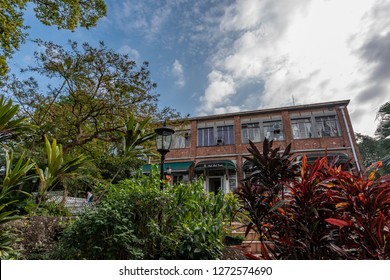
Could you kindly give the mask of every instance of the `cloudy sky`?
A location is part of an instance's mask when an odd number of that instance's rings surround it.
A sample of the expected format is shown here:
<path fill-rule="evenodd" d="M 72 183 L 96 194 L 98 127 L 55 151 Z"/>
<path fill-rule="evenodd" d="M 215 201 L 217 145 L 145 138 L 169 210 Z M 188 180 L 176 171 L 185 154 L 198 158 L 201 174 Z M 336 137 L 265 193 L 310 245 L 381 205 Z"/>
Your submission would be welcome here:
<path fill-rule="evenodd" d="M 40 38 L 63 44 L 69 39 L 96 44 L 102 39 L 109 47 L 119 52 L 128 54 L 138 62 L 150 61 L 151 79 L 158 84 L 157 92 L 161 94 L 160 107 L 170 106 L 185 114 L 195 116 L 294 105 L 350 99 L 349 110 L 355 131 L 372 136 L 375 130 L 375 117 L 379 107 L 390 99 L 390 1 L 382 0 L 192 0 L 123 0 L 119 1 L 107 0 L 108 12 L 107 17 L 100 20 L 96 28 L 85 30 L 80 29 L 73 33 L 43 26 L 36 22 L 32 14 L 26 13 L 26 24 L 31 26 L 29 38 Z M 11 61 L 14 71 L 30 63 L 35 46 L 27 42 Z"/>

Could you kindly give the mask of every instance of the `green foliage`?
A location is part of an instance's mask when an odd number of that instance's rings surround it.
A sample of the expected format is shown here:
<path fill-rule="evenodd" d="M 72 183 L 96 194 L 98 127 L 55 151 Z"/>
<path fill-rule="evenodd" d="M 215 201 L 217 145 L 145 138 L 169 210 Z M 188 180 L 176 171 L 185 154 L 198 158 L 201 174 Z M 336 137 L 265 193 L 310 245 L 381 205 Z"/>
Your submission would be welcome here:
<path fill-rule="evenodd" d="M 19 136 L 31 130 L 31 126 L 27 125 L 26 118 L 17 118 L 16 115 L 19 109 L 19 105 L 13 105 L 10 98 L 7 102 L 2 94 L 0 97 L 0 143 L 4 144 L 10 140 L 15 139 Z"/>
<path fill-rule="evenodd" d="M 38 20 L 47 25 L 56 25 L 60 29 L 66 29 L 73 30 L 79 26 L 87 28 L 94 26 L 99 18 L 105 16 L 106 12 L 106 7 L 103 0 L 80 1 L 76 0 L 4 0 L 0 0 L 0 76 L 4 76 L 8 69 L 6 59 L 10 57 L 20 46 L 25 40 L 27 36 L 25 32 L 26 26 L 22 25 L 24 21 L 23 17 L 27 2 L 35 4 L 34 11 Z"/>
<path fill-rule="evenodd" d="M 46 192 L 52 187 L 59 182 L 64 179 L 65 176 L 68 176 L 74 172 L 82 166 L 86 162 L 86 157 L 82 156 L 78 156 L 72 159 L 65 161 L 61 145 L 57 145 L 57 141 L 54 139 L 51 144 L 46 136 L 45 138 L 47 161 L 47 165 L 44 170 L 35 165 L 36 172 L 40 179 L 39 183 L 38 194 L 38 203 L 44 200 Z"/>
<path fill-rule="evenodd" d="M 213 193 L 206 193 L 203 188 L 203 182 L 199 181 L 190 185 L 180 184 L 170 189 L 173 199 L 169 204 L 167 213 L 163 213 L 168 217 L 165 227 L 172 228 L 176 228 L 176 232 L 172 232 L 178 242 L 177 247 L 172 256 L 165 256 L 175 259 L 216 259 L 220 257 L 222 248 L 223 225 L 225 220 L 230 216 L 230 212 L 226 202 L 224 194 L 221 192 L 216 195 Z"/>
<path fill-rule="evenodd" d="M 171 186 L 165 185 L 165 190 L 160 190 L 159 173 L 155 169 L 150 176 L 138 175 L 131 179 L 125 180 L 110 186 L 100 204 L 81 216 L 65 231 L 59 248 L 57 252 L 59 258 L 78 259 L 214 259 L 221 257 L 223 222 L 230 214 L 223 194 L 216 195 L 205 193 L 201 181 L 193 184 Z"/>
<path fill-rule="evenodd" d="M 48 201 L 40 205 L 39 208 L 34 211 L 34 215 L 41 216 L 60 217 L 64 217 L 71 216 L 71 212 L 61 204 L 58 204 L 52 201 Z"/>
<path fill-rule="evenodd" d="M 358 145 L 365 167 L 367 168 L 376 162 L 381 161 L 383 162 L 383 165 L 379 171 L 380 174 L 390 174 L 390 102 L 387 102 L 380 107 L 377 114 L 377 119 L 380 121 L 376 130 L 376 137 L 372 137 L 364 135 L 357 133 L 356 137 Z"/>
<path fill-rule="evenodd" d="M 355 135 L 357 142 L 358 146 L 365 168 L 367 168 L 370 166 L 374 163 L 378 161 L 384 156 L 387 154 L 381 145 L 381 141 L 372 137 L 365 135 L 363 135 L 358 133 Z"/>
<path fill-rule="evenodd" d="M 386 102 L 388 103 L 383 104 L 378 111 L 377 116 L 380 122 L 377 128 L 376 133 L 380 138 L 381 139 L 386 139 L 389 135 L 390 137 L 390 102 Z M 390 149 L 390 146 L 388 146 L 388 149 Z"/>
<path fill-rule="evenodd" d="M 9 254 L 13 252 L 12 245 L 15 240 L 13 233 L 1 227 L 3 225 L 10 221 L 20 219 L 21 217 L 17 215 L 15 210 L 8 210 L 9 206 L 16 203 L 16 200 L 10 200 L 12 193 L 16 191 L 16 187 L 25 180 L 25 175 L 33 166 L 29 159 L 27 160 L 22 156 L 13 167 L 13 155 L 11 152 L 11 156 L 6 150 L 6 160 L 5 173 L 0 186 L 0 254 L 0 258 L 7 258 Z"/>

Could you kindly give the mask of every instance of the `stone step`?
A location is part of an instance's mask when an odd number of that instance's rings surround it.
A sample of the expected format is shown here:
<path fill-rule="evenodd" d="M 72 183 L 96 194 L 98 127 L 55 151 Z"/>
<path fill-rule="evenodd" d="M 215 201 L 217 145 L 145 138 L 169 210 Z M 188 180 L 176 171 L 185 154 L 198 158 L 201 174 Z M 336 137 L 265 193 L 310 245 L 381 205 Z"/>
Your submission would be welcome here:
<path fill-rule="evenodd" d="M 261 256 L 261 242 L 259 241 L 243 241 L 241 246 L 243 247 L 246 252 L 250 252 L 251 254 L 256 255 L 260 254 Z M 268 243 L 267 246 L 273 247 L 272 244 Z M 271 255 L 271 252 L 270 253 Z"/>
<path fill-rule="evenodd" d="M 231 235 L 234 236 L 241 236 L 245 238 L 245 240 L 250 241 L 258 241 L 259 239 L 259 235 L 253 231 L 250 231 L 246 237 L 245 235 L 245 231 L 231 231 Z"/>

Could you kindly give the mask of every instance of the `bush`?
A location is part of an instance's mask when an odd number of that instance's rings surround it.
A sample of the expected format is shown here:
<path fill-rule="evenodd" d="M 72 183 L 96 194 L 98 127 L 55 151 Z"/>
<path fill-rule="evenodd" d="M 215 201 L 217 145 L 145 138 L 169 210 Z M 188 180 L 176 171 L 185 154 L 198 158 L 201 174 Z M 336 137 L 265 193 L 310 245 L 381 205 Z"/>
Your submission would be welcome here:
<path fill-rule="evenodd" d="M 154 171 L 150 176 L 138 175 L 131 179 L 122 181 L 110 187 L 98 206 L 83 214 L 65 231 L 59 247 L 53 258 L 70 259 L 216 259 L 221 256 L 224 219 L 230 215 L 229 212 L 235 199 L 229 198 L 229 208 L 223 193 L 216 195 L 205 193 L 202 182 L 172 186 L 165 185 L 164 190 L 160 190 L 159 173 Z"/>
<path fill-rule="evenodd" d="M 291 259 L 390 259 L 390 175 L 379 177 L 378 172 L 381 166 L 380 162 L 374 165 L 363 174 L 354 174 L 344 169 L 348 163 L 344 166 L 337 165 L 337 158 L 328 163 L 327 156 L 317 159 L 311 166 L 304 155 L 301 165 L 300 176 L 295 172 L 295 163 L 288 158 L 288 149 L 280 156 L 265 141 L 262 155 L 252 143 L 250 151 L 253 156 L 252 161 L 256 169 L 237 193 L 243 203 L 241 211 L 248 216 L 247 230 L 252 229 L 259 233 L 262 244 L 262 254 L 264 258 Z M 293 171 L 283 175 L 283 171 Z M 283 187 L 289 190 L 283 192 Z"/>

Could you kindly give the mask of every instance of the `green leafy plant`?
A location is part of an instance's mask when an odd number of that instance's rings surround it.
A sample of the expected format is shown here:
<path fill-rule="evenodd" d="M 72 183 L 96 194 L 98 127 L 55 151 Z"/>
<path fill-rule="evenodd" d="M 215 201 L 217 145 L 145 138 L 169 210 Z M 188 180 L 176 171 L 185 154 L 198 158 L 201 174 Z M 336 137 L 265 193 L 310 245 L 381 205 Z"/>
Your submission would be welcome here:
<path fill-rule="evenodd" d="M 24 156 L 20 157 L 13 167 L 13 153 L 9 154 L 6 150 L 5 173 L 0 186 L 0 258 L 2 259 L 8 257 L 13 251 L 12 245 L 15 240 L 15 235 L 11 232 L 1 227 L 2 226 L 10 221 L 19 219 L 23 217 L 16 215 L 16 210 L 8 210 L 9 206 L 16 203 L 18 200 L 10 200 L 11 194 L 17 190 L 16 187 L 26 179 L 25 174 L 33 167 L 33 163 L 29 159 L 25 160 Z"/>
<path fill-rule="evenodd" d="M 69 160 L 65 160 L 63 154 L 62 145 L 56 143 L 58 142 L 54 138 L 51 144 L 45 136 L 45 141 L 47 160 L 47 165 L 43 171 L 37 164 L 35 167 L 36 172 L 39 177 L 39 185 L 38 190 L 37 201 L 38 205 L 45 201 L 46 197 L 46 193 L 50 188 L 54 186 L 59 182 L 66 176 L 68 176 L 73 173 L 83 165 L 87 160 L 85 156 L 80 155 L 74 158 Z"/>
<path fill-rule="evenodd" d="M 11 98 L 7 102 L 2 94 L 0 97 L 0 143 L 4 143 L 3 144 L 12 139 L 16 139 L 20 135 L 24 134 L 32 129 L 32 126 L 26 122 L 26 118 L 20 117 L 15 117 L 19 109 L 19 105 L 13 105 Z"/>
<path fill-rule="evenodd" d="M 218 195 L 204 193 L 202 182 L 172 186 L 165 185 L 164 191 L 160 189 L 159 171 L 152 167 L 152 173 L 148 176 L 138 173 L 133 178 L 122 181 L 109 187 L 101 198 L 101 202 L 97 207 L 86 212 L 82 215 L 65 231 L 56 256 L 61 258 L 74 259 L 215 259 L 221 257 L 224 219 L 231 216 L 222 193 Z"/>

